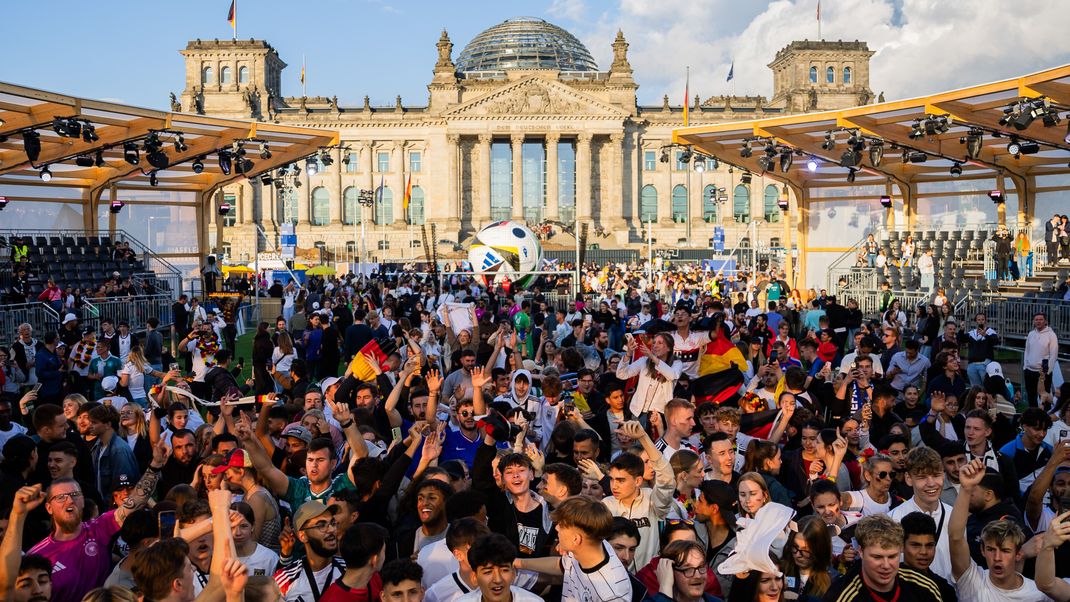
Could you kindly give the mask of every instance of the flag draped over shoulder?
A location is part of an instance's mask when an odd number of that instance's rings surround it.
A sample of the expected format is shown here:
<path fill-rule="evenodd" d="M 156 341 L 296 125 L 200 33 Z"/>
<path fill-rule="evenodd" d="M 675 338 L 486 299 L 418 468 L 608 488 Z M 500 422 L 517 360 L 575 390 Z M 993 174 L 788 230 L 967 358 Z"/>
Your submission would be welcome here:
<path fill-rule="evenodd" d="M 718 325 L 716 335 L 711 331 L 711 342 L 707 344 L 699 360 L 699 378 L 692 383 L 692 390 L 697 404 L 708 403 L 721 404 L 733 397 L 744 380 L 743 373 L 748 367 L 742 354 L 727 337 L 722 326 Z"/>

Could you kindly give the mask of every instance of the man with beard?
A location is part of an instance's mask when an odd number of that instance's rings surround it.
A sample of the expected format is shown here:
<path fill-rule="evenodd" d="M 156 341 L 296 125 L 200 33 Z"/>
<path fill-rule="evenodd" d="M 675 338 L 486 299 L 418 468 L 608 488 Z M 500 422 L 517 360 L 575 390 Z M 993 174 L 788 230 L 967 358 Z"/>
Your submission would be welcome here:
<path fill-rule="evenodd" d="M 468 348 L 460 352 L 460 368 L 447 375 L 442 383 L 442 387 L 446 394 L 457 400 L 468 399 L 472 399 L 474 389 L 476 386 L 473 382 L 473 375 L 472 370 L 476 363 L 476 353 Z"/>
<path fill-rule="evenodd" d="M 966 464 L 960 474 L 961 493 L 953 508 L 947 529 L 950 552 L 952 576 L 963 600 L 1041 600 L 1045 598 L 1038 589 L 1035 582 L 1017 572 L 1015 564 L 1023 559 L 1022 545 L 1026 542 L 1026 536 L 1016 522 L 1004 519 L 996 520 L 987 524 L 981 532 L 981 547 L 988 569 L 982 569 L 971 557 L 967 536 L 967 525 L 968 515 L 975 504 L 975 491 L 986 476 L 986 465 L 979 459 Z"/>
<path fill-rule="evenodd" d="M 104 581 L 112 570 L 108 546 L 129 514 L 143 506 L 155 489 L 160 477 L 160 471 L 167 459 L 170 450 L 161 443 L 154 447 L 152 461 L 133 491 L 118 509 L 105 512 L 97 518 L 83 523 L 84 496 L 77 482 L 72 480 L 56 480 L 49 486 L 46 498 L 46 509 L 52 517 L 55 530 L 51 535 L 31 548 L 29 553 L 42 555 L 53 562 L 53 592 L 56 600 L 79 600 L 91 589 Z"/>
<path fill-rule="evenodd" d="M 14 497 L 12 509 L 0 548 L 0 590 L 1 599 L 17 602 L 48 602 L 51 598 L 51 580 L 52 562 L 39 555 L 22 555 L 23 526 L 27 521 L 27 516 L 45 501 L 40 485 L 19 488 Z"/>
<path fill-rule="evenodd" d="M 457 402 L 455 419 L 458 426 L 457 430 L 446 428 L 442 454 L 438 462 L 443 464 L 451 460 L 460 459 L 471 469 L 474 463 L 476 454 L 480 444 L 480 439 L 476 421 L 477 407 L 473 399 L 464 399 Z M 437 391 L 431 398 L 428 404 L 426 417 L 432 428 L 436 427 L 438 420 L 436 411 L 437 407 Z M 479 406 L 485 409 L 482 399 L 482 393 L 478 392 L 474 397 L 479 400 Z M 478 382 L 476 390 L 479 391 L 484 383 L 473 378 L 473 386 Z M 485 375 L 480 375 L 480 380 L 485 379 Z"/>
<path fill-rule="evenodd" d="M 192 482 L 198 463 L 198 451 L 195 433 L 187 429 L 177 429 L 171 435 L 171 446 L 172 452 L 161 470 L 160 491 L 165 495 L 174 486 L 180 484 L 188 484 Z"/>
<path fill-rule="evenodd" d="M 346 572 L 345 560 L 336 556 L 338 550 L 337 521 L 338 506 L 325 506 L 321 501 L 311 501 L 301 505 L 294 515 L 293 526 L 297 539 L 304 544 L 306 552 L 305 558 L 287 563 L 275 573 L 275 580 L 287 602 L 308 601 L 318 601 L 326 590 Z"/>
<path fill-rule="evenodd" d="M 445 508 L 448 500 L 453 494 L 453 489 L 447 484 L 432 477 L 416 483 L 416 511 L 419 522 L 414 528 L 403 530 L 397 533 L 389 550 L 391 558 L 409 558 L 419 553 L 422 548 L 445 539 L 446 534 L 447 520 Z"/>

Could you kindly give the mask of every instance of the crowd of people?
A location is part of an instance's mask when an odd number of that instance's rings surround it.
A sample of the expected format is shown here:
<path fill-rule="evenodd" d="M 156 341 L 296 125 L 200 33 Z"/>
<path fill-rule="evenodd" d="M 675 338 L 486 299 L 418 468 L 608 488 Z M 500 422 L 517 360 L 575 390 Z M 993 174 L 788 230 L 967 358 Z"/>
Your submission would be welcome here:
<path fill-rule="evenodd" d="M 907 310 L 886 290 L 881 315 L 865 317 L 855 303 L 824 292 L 793 290 L 779 273 L 730 278 L 687 266 L 650 275 L 632 265 L 587 268 L 583 293 L 560 304 L 541 287 L 509 292 L 450 273 L 438 284 L 413 272 L 380 277 L 312 279 L 301 287 L 272 283 L 266 293 L 284 299 L 281 315 L 256 327 L 246 368 L 231 324 L 215 309 L 183 297 L 176 302 L 170 341 L 152 319 L 144 335 L 102 320 L 103 331 L 79 327 L 75 315 L 56 332 L 37 333 L 24 324 L 10 349 L 0 350 L 0 517 L 0 583 L 5 601 L 125 600 L 449 601 L 838 601 L 1070 600 L 1070 387 L 1058 386 L 1058 338 L 1039 313 L 1025 347 L 1022 383 L 1009 383 L 997 358 L 1000 336 L 983 315 L 955 316 L 946 302 L 923 306 L 908 329 Z"/>

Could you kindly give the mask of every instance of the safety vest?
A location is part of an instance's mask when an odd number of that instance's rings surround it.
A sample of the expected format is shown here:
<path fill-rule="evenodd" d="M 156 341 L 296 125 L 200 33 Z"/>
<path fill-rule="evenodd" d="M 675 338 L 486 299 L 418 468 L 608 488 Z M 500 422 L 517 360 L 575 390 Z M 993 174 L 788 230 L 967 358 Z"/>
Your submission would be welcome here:
<path fill-rule="evenodd" d="M 14 260 L 18 262 L 27 260 L 28 256 L 28 246 L 24 244 L 22 245 L 14 246 Z"/>

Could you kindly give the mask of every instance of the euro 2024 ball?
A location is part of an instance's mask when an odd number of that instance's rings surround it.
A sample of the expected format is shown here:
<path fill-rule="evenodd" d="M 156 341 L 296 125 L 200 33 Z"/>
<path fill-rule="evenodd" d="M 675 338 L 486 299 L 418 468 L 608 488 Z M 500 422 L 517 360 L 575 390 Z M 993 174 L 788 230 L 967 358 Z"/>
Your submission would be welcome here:
<path fill-rule="evenodd" d="M 525 289 L 533 283 L 538 275 L 532 274 L 540 268 L 542 261 L 542 250 L 539 242 L 532 231 L 523 223 L 512 221 L 499 221 L 488 225 L 479 231 L 469 249 L 468 258 L 474 272 L 483 272 L 482 276 L 476 276 L 487 286 L 508 279 L 514 287 Z"/>

